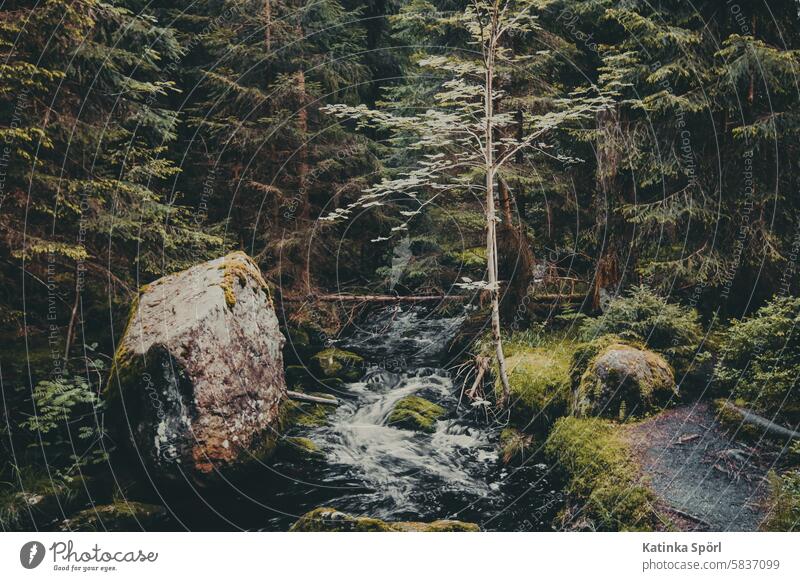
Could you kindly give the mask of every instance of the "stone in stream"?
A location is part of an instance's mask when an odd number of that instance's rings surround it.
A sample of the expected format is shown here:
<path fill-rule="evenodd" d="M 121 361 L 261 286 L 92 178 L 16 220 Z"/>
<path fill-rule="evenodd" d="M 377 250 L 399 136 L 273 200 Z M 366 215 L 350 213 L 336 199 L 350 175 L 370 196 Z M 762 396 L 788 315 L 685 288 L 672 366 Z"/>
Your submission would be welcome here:
<path fill-rule="evenodd" d="M 218 471 L 230 474 L 271 452 L 279 429 L 286 392 L 282 358 L 283 337 L 280 333 L 269 290 L 255 262 L 239 251 L 158 280 L 142 288 L 117 351 L 106 395 L 108 403 L 107 424 L 133 445 L 144 466 L 155 478 L 180 481 L 186 476 L 200 485 L 214 481 Z"/>
<path fill-rule="evenodd" d="M 436 422 L 445 412 L 444 408 L 425 399 L 417 396 L 407 396 L 396 403 L 394 408 L 388 418 L 388 424 L 394 427 L 405 429 L 429 432 L 435 432 Z"/>
<path fill-rule="evenodd" d="M 320 507 L 305 514 L 289 529 L 293 532 L 479 532 L 480 528 L 476 524 L 453 520 L 438 520 L 430 523 L 418 522 L 387 522 L 376 518 L 360 516 L 356 517 L 332 508 Z"/>
<path fill-rule="evenodd" d="M 610 342 L 591 359 L 575 390 L 573 404 L 573 413 L 578 417 L 601 416 L 623 420 L 630 416 L 641 415 L 654 410 L 677 392 L 672 370 L 664 358 L 653 352 L 622 343 Z"/>
<path fill-rule="evenodd" d="M 155 530 L 163 526 L 167 521 L 167 511 L 160 506 L 125 500 L 119 500 L 112 504 L 93 506 L 77 513 L 64 521 L 60 527 L 62 531 L 120 531 Z"/>
<path fill-rule="evenodd" d="M 315 372 L 319 374 L 320 378 L 339 379 L 346 381 L 356 381 L 363 375 L 364 363 L 363 358 L 354 353 L 334 347 L 326 349 L 318 353 L 311 358 L 312 365 Z"/>

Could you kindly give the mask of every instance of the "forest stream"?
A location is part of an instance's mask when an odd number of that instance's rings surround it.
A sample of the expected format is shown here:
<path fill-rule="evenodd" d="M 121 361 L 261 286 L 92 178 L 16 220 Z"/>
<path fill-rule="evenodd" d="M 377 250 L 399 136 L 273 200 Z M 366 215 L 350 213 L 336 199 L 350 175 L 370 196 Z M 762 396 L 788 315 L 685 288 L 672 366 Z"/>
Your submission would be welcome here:
<path fill-rule="evenodd" d="M 314 463 L 276 463 L 269 466 L 274 473 L 270 483 L 244 483 L 241 491 L 245 497 L 208 500 L 231 527 L 261 530 L 287 530 L 301 514 L 320 506 L 327 506 L 355 515 L 371 516 L 390 521 L 432 521 L 438 519 L 456 519 L 479 524 L 483 530 L 550 530 L 551 519 L 561 506 L 562 496 L 552 483 L 549 467 L 533 459 L 519 467 L 503 466 L 498 457 L 498 436 L 502 426 L 465 401 L 458 402 L 461 386 L 454 379 L 447 347 L 466 315 L 436 318 L 424 307 L 389 307 L 372 314 L 340 346 L 364 356 L 365 366 L 363 377 L 335 392 L 342 403 L 330 417 L 327 425 L 303 430 L 302 434 L 315 442 L 326 460 Z M 421 396 L 445 408 L 446 414 L 431 434 L 386 425 L 395 403 L 409 395 Z M 192 529 L 207 528 L 206 512 L 194 514 L 182 521 Z M 257 501 L 265 486 L 270 489 L 269 500 Z"/>

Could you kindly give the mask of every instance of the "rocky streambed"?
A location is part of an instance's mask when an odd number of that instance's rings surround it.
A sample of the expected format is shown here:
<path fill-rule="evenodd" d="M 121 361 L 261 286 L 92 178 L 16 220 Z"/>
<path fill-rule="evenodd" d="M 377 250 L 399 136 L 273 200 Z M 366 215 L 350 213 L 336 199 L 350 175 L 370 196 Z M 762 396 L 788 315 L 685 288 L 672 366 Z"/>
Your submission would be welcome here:
<path fill-rule="evenodd" d="M 579 342 L 563 331 L 534 337 L 528 332 L 510 336 L 505 345 L 511 384 L 510 408 L 501 412 L 488 406 L 496 388 L 489 372 L 482 386 L 484 398 L 468 398 L 458 366 L 466 359 L 453 345 L 481 348 L 475 339 L 454 341 L 470 315 L 468 308 L 443 313 L 418 305 L 393 305 L 369 311 L 341 338 L 333 340 L 311 325 L 296 325 L 280 330 L 269 289 L 253 262 L 240 252 L 157 281 L 142 289 L 118 349 L 105 396 L 112 452 L 107 464 L 93 467 L 68 485 L 22 493 L 14 502 L 31 517 L 26 528 L 77 530 L 461 531 L 610 530 L 756 530 L 769 520 L 771 497 L 769 473 L 783 445 L 752 426 L 742 432 L 727 407 L 686 398 L 670 362 L 642 345 L 610 334 Z"/>

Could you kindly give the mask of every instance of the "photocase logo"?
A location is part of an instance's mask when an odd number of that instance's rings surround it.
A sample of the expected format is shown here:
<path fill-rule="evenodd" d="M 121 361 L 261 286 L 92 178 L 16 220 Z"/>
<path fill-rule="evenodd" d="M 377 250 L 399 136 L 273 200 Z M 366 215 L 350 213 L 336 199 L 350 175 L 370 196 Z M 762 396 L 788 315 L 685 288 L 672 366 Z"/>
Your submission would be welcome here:
<path fill-rule="evenodd" d="M 40 565 L 45 556 L 45 548 L 43 544 L 37 541 L 30 541 L 23 545 L 20 551 L 20 561 L 23 567 L 27 569 L 33 569 Z"/>

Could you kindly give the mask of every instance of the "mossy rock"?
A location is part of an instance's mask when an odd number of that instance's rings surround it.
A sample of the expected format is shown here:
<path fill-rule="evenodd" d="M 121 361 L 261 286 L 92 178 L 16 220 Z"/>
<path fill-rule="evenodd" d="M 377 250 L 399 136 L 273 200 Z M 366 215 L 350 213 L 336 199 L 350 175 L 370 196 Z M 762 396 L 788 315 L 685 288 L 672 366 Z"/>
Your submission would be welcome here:
<path fill-rule="evenodd" d="M 436 421 L 445 414 L 444 408 L 425 399 L 417 396 L 408 396 L 398 401 L 388 418 L 388 424 L 398 428 L 426 432 L 431 433 L 435 431 L 436 425 Z"/>
<path fill-rule="evenodd" d="M 356 354 L 348 351 L 336 348 L 328 348 L 318 353 L 311 358 L 311 361 L 315 371 L 325 378 L 337 378 L 346 381 L 356 381 L 363 375 L 364 363 L 363 358 Z"/>
<path fill-rule="evenodd" d="M 306 437 L 288 437 L 283 439 L 279 442 L 276 454 L 278 458 L 286 462 L 299 463 L 317 461 L 324 459 L 324 454 L 320 448 L 310 439 Z"/>
<path fill-rule="evenodd" d="M 622 420 L 646 414 L 660 408 L 668 402 L 670 398 L 678 394 L 672 369 L 661 355 L 648 350 L 617 342 L 610 342 L 597 353 L 588 366 L 575 390 L 572 405 L 572 413 L 579 417 L 600 416 Z"/>
<path fill-rule="evenodd" d="M 287 404 L 288 412 L 287 423 L 287 428 L 292 425 L 304 427 L 319 427 L 328 425 L 329 417 L 335 410 L 335 406 L 291 400 Z M 333 399 L 334 397 L 324 393 L 314 392 L 309 395 Z"/>
<path fill-rule="evenodd" d="M 556 419 L 566 414 L 570 395 L 570 384 L 569 373 L 572 351 L 568 345 L 516 349 L 506 360 L 509 380 L 511 423 L 522 430 L 544 435 Z M 495 386 L 496 395 L 500 395 L 502 387 L 498 377 Z"/>
<path fill-rule="evenodd" d="M 535 441 L 533 436 L 524 433 L 514 428 L 506 428 L 502 430 L 500 437 L 501 453 L 501 459 L 504 464 L 515 463 L 524 463 L 534 452 Z"/>
<path fill-rule="evenodd" d="M 95 506 L 81 511 L 64 521 L 61 526 L 62 531 L 134 531 L 158 529 L 167 519 L 166 510 L 160 506 L 131 501 L 118 501 L 112 504 Z"/>
<path fill-rule="evenodd" d="M 661 521 L 655 511 L 656 499 L 654 494 L 642 479 L 640 468 L 637 464 L 619 426 L 609 421 L 596 418 L 564 417 L 557 421 L 545 445 L 545 452 L 566 475 L 568 481 L 567 492 L 581 519 L 591 521 L 591 528 L 605 531 L 634 530 L 645 531 L 654 530 Z M 573 521 L 567 512 L 563 526 L 574 527 L 577 523 Z"/>
<path fill-rule="evenodd" d="M 104 491 L 92 478 L 77 476 L 65 481 L 51 479 L 48 475 L 44 474 L 36 479 L 27 478 L 23 490 L 11 491 L 0 494 L 0 525 L 3 530 L 47 530 L 63 519 L 65 515 L 85 507 L 93 500 L 104 500 Z"/>
<path fill-rule="evenodd" d="M 305 514 L 289 529 L 293 532 L 478 532 L 480 528 L 476 524 L 450 520 L 438 520 L 430 523 L 414 522 L 387 522 L 379 519 L 368 517 L 356 517 L 332 508 L 320 507 Z"/>

